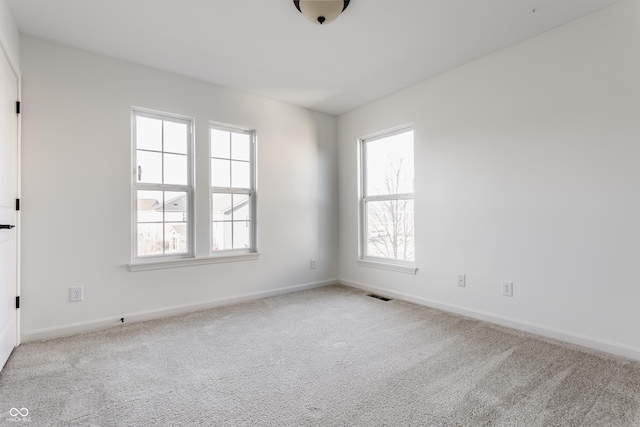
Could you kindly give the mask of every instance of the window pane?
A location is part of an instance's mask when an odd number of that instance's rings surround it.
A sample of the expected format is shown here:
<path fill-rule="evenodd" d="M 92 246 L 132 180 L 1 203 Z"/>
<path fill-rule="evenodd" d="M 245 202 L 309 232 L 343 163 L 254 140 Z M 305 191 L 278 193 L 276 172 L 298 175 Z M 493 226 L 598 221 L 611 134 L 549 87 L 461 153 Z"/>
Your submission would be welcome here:
<path fill-rule="evenodd" d="M 188 175 L 187 162 L 188 158 L 186 155 L 172 154 L 164 154 L 164 184 L 187 185 L 188 183 Z"/>
<path fill-rule="evenodd" d="M 250 189 L 250 162 L 232 161 L 231 163 L 232 173 L 231 186 L 234 188 L 243 188 Z"/>
<path fill-rule="evenodd" d="M 149 150 L 162 151 L 162 120 L 155 119 L 137 116 L 136 119 L 136 148 Z"/>
<path fill-rule="evenodd" d="M 243 249 L 250 248 L 250 231 L 251 229 L 248 221 L 233 221 L 233 249 Z"/>
<path fill-rule="evenodd" d="M 232 222 L 213 222 L 212 233 L 213 233 L 212 246 L 213 251 L 232 249 Z"/>
<path fill-rule="evenodd" d="M 231 187 L 230 178 L 230 161 L 226 160 L 212 159 L 211 162 L 211 186 L 218 187 L 229 188 Z"/>
<path fill-rule="evenodd" d="M 163 191 L 137 191 L 137 220 L 139 223 L 146 222 L 163 222 L 162 206 L 163 196 Z"/>
<path fill-rule="evenodd" d="M 365 168 L 366 174 L 365 179 L 366 185 L 365 196 L 410 193 L 414 193 L 414 168 L 413 145 L 413 130 L 381 139 L 365 142 Z"/>
<path fill-rule="evenodd" d="M 250 220 L 250 211 L 249 196 L 242 194 L 233 194 L 233 220 Z"/>
<path fill-rule="evenodd" d="M 250 161 L 250 135 L 243 133 L 232 133 L 232 154 L 231 158 L 237 160 L 241 160 Z"/>
<path fill-rule="evenodd" d="M 137 242 L 137 246 L 138 256 L 163 255 L 163 223 L 138 223 Z"/>
<path fill-rule="evenodd" d="M 164 151 L 167 152 L 187 154 L 188 141 L 187 124 L 168 121 L 164 121 Z"/>
<path fill-rule="evenodd" d="M 162 154 L 157 152 L 152 152 L 137 150 L 137 176 L 138 182 L 149 183 L 162 183 Z"/>
<path fill-rule="evenodd" d="M 188 252 L 187 227 L 187 223 L 169 223 L 165 225 L 165 238 L 164 243 L 165 253 L 184 253 Z"/>
<path fill-rule="evenodd" d="M 192 230 L 191 217 L 192 171 L 193 159 L 191 151 L 192 142 L 191 121 L 163 114 L 141 113 L 134 110 L 135 130 L 134 139 L 136 162 L 135 168 L 136 182 L 133 187 L 137 197 L 136 226 L 137 251 L 133 257 L 150 256 L 159 256 L 171 254 L 188 254 L 193 252 L 193 245 L 189 237 Z"/>
<path fill-rule="evenodd" d="M 213 220 L 212 224 L 213 250 L 238 249 L 249 248 L 251 242 L 250 209 L 249 210 L 250 196 L 242 194 L 232 194 L 212 193 L 212 204 Z"/>
<path fill-rule="evenodd" d="M 253 202 L 252 193 L 252 173 L 254 167 L 252 155 L 253 151 L 253 135 L 252 131 L 234 130 L 229 131 L 210 128 L 211 150 L 212 219 L 212 251 L 250 248 L 254 240 L 252 221 L 252 206 Z M 228 188 L 240 193 L 217 193 Z"/>
<path fill-rule="evenodd" d="M 212 196 L 212 213 L 214 221 L 219 221 L 232 220 L 232 194 L 227 194 L 213 193 Z"/>
<path fill-rule="evenodd" d="M 390 200 L 384 201 L 366 202 L 366 255 L 406 261 L 414 261 L 414 200 Z"/>
<path fill-rule="evenodd" d="M 167 191 L 164 196 L 165 198 L 164 213 L 166 222 L 184 222 L 188 221 L 188 197 L 186 192 L 171 192 Z"/>
<path fill-rule="evenodd" d="M 210 129 L 211 149 L 211 157 L 215 157 L 220 158 L 229 159 L 231 155 L 230 148 L 230 132 L 214 129 Z"/>

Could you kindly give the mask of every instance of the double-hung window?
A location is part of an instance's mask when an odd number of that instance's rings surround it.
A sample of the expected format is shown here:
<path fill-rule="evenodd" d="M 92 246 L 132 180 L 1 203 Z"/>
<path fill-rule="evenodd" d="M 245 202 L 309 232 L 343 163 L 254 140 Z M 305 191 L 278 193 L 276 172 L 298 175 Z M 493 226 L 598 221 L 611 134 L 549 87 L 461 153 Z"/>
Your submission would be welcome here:
<path fill-rule="evenodd" d="M 133 109 L 133 190 L 136 207 L 133 220 L 134 233 L 133 250 L 134 259 L 170 257 L 190 257 L 194 254 L 193 221 L 193 155 L 192 120 L 163 113 L 158 113 Z"/>
<path fill-rule="evenodd" d="M 211 228 L 211 253 L 218 253 L 222 251 L 256 252 L 256 224 L 255 217 L 256 207 L 255 184 L 256 179 L 255 160 L 255 132 L 251 130 L 231 127 L 223 125 L 210 124 L 211 181 L 211 205 L 212 209 Z"/>
<path fill-rule="evenodd" d="M 414 135 L 412 127 L 406 127 L 365 138 L 360 140 L 361 169 L 360 230 L 360 259 L 385 264 L 397 264 L 412 266 L 415 261 L 414 244 Z"/>

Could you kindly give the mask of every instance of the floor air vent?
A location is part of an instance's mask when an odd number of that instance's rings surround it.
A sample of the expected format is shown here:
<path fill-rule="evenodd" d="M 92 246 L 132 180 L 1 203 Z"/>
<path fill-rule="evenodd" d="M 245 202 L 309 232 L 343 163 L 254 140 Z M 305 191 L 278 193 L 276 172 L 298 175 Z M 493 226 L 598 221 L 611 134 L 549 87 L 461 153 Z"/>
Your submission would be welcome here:
<path fill-rule="evenodd" d="M 390 300 L 392 299 L 388 298 L 374 294 L 370 294 L 366 296 L 374 298 L 384 301 L 392 301 Z"/>

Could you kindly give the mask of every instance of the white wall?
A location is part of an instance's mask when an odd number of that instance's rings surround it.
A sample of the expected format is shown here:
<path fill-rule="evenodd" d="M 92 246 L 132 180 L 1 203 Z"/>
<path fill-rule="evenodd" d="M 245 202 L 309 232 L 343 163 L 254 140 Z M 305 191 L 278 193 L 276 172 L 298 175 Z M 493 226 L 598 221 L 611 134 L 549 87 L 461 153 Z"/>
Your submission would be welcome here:
<path fill-rule="evenodd" d="M 640 0 L 629 0 L 355 110 L 339 117 L 340 223 L 340 277 L 342 282 L 526 329 L 640 359 L 640 281 L 637 268 L 640 263 L 640 29 Z M 357 138 L 410 122 L 415 123 L 416 185 L 416 252 L 418 272 L 416 276 L 357 266 Z M 501 281 L 514 281 L 514 298 L 501 297 Z M 467 275 L 467 288 L 457 288 L 457 274 Z"/>
<path fill-rule="evenodd" d="M 6 51 L 13 66 L 18 70 L 20 65 L 19 56 L 19 34 L 10 9 L 6 0 L 0 0 L 0 42 Z"/>
<path fill-rule="evenodd" d="M 25 340 L 76 331 L 86 327 L 115 324 L 120 317 L 175 307 L 237 298 L 247 294 L 265 295 L 280 289 L 337 280 L 337 171 L 336 118 L 304 109 L 23 36 L 21 40 L 23 88 L 23 135 L 22 194 L 23 198 L 22 335 Z M 142 272 L 128 272 L 131 251 L 130 120 L 132 105 L 194 117 L 196 129 L 196 169 L 199 182 L 208 182 L 208 120 L 258 129 L 258 216 L 260 260 Z M 197 240 L 197 252 L 208 255 L 208 186 L 199 186 L 197 190 L 196 224 L 203 234 Z M 84 285 L 84 302 L 68 303 L 68 287 Z M 317 269 L 309 270 L 309 259 L 317 259 Z"/>

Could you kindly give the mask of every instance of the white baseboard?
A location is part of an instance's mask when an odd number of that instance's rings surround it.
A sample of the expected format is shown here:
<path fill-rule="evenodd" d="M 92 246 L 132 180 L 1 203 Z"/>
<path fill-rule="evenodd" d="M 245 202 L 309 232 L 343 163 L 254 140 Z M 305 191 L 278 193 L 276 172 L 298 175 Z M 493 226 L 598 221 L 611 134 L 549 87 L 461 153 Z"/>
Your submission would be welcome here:
<path fill-rule="evenodd" d="M 132 323 L 172 316 L 180 314 L 240 303 L 293 292 L 316 288 L 338 283 L 337 279 L 322 281 L 252 293 L 223 298 L 215 299 L 200 303 L 182 305 L 121 315 L 112 317 L 93 320 L 54 327 L 35 330 L 21 334 L 21 343 L 68 336 L 115 326 L 121 324 L 120 318 L 124 318 L 126 323 Z"/>
<path fill-rule="evenodd" d="M 540 336 L 557 340 L 587 348 L 617 355 L 640 361 L 640 348 L 625 345 L 600 339 L 542 326 L 536 324 L 477 310 L 431 300 L 411 295 L 339 278 L 338 283 L 348 286 L 375 293 L 384 296 L 438 309 L 449 312 L 519 330 L 532 333 Z"/>

